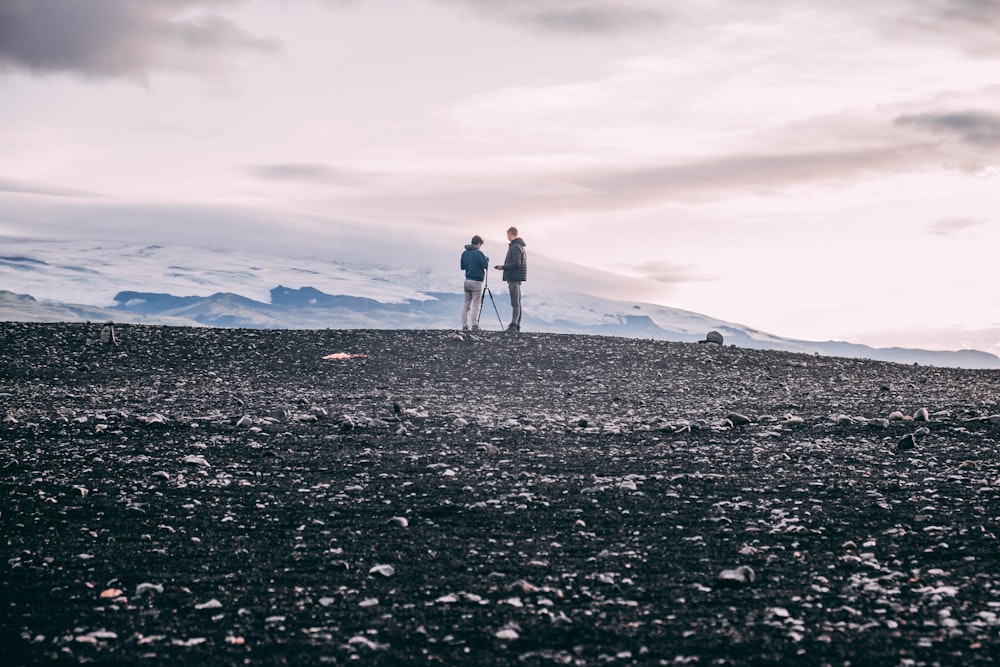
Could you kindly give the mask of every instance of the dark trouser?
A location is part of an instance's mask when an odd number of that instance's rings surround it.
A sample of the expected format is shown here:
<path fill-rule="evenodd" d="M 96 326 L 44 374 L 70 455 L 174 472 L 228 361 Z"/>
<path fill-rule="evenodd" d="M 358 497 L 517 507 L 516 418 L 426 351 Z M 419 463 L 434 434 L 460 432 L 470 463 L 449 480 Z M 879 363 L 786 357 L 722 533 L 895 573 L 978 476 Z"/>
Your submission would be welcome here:
<path fill-rule="evenodd" d="M 519 330 L 521 322 L 521 282 L 517 281 L 509 281 L 508 285 L 512 310 L 512 314 L 510 327 Z"/>

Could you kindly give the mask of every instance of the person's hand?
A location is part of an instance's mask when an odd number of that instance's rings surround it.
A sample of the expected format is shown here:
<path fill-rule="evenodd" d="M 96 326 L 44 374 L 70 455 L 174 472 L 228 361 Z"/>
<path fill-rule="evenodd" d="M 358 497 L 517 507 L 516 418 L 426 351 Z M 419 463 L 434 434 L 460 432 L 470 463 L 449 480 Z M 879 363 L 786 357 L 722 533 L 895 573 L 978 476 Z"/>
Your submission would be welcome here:
<path fill-rule="evenodd" d="M 496 265 L 494 268 L 497 270 L 503 270 L 503 265 Z"/>

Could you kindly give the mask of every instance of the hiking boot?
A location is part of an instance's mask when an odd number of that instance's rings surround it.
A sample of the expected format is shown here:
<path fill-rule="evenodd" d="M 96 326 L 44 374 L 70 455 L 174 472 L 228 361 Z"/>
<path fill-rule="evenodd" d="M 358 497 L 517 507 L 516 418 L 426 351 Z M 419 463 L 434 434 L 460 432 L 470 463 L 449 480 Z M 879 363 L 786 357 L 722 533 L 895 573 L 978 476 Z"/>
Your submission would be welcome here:
<path fill-rule="evenodd" d="M 477 325 L 473 325 L 472 327 L 472 331 L 480 331 L 480 327 Z"/>
<path fill-rule="evenodd" d="M 467 325 L 463 325 L 462 327 L 462 331 L 469 331 L 469 327 Z"/>

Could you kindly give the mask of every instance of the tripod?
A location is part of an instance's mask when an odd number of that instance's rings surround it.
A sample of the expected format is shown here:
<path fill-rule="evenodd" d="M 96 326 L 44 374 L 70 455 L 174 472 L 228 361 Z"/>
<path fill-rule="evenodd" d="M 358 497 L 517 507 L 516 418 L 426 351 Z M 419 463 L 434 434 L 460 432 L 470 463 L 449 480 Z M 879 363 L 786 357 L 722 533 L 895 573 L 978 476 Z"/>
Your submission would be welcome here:
<path fill-rule="evenodd" d="M 497 307 L 491 291 L 488 286 L 489 265 L 487 266 L 484 275 L 484 287 L 483 294 L 480 301 L 480 307 L 479 318 L 481 315 L 485 299 L 485 295 L 488 294 L 495 310 L 501 330 L 503 330 L 503 324 Z M 487 258 L 487 265 L 489 262 L 489 258 Z"/>

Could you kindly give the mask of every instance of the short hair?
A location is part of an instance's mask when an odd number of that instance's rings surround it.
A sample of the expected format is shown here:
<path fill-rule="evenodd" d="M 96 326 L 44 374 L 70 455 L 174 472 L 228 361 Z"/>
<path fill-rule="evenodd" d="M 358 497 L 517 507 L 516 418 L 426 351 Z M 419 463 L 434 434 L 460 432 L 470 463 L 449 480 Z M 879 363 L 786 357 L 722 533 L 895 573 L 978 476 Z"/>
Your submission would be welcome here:
<path fill-rule="evenodd" d="M 479 245 L 483 243 L 483 239 L 478 235 L 474 235 L 471 240 L 471 245 Z"/>
<path fill-rule="evenodd" d="M 507 234 L 511 234 L 516 237 L 519 233 L 517 228 L 512 226 L 507 230 Z"/>

